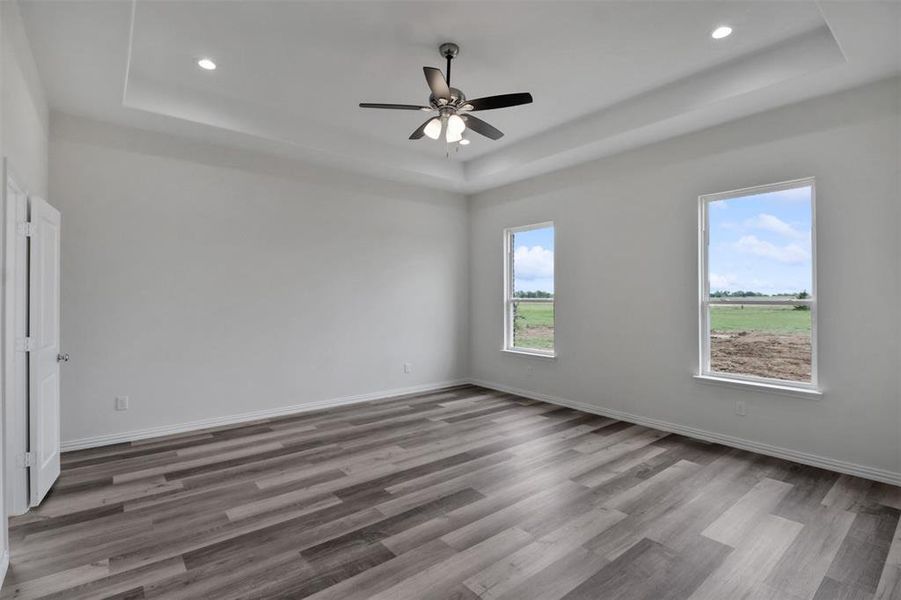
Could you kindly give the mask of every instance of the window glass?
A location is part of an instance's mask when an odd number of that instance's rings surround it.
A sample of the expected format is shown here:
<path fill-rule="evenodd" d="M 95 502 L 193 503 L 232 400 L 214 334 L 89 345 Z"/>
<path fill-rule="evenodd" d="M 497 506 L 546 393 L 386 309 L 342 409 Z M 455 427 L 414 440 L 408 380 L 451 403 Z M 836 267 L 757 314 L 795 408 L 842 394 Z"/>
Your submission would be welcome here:
<path fill-rule="evenodd" d="M 702 200 L 706 220 L 707 238 L 704 258 L 706 286 L 703 295 L 702 334 L 704 338 L 702 362 L 704 372 L 809 384 L 814 383 L 814 333 L 815 323 L 813 219 L 813 184 L 811 180 L 795 186 L 777 185 Z"/>
<path fill-rule="evenodd" d="M 795 295 L 812 291 L 811 186 L 797 188 L 709 202 L 709 288 L 712 296 L 718 292 L 736 294 L 743 291 L 766 295 Z"/>
<path fill-rule="evenodd" d="M 554 300 L 554 225 L 542 225 L 533 227 L 511 229 L 507 231 L 508 259 L 507 303 L 508 335 L 507 348 L 538 351 L 544 353 L 554 353 L 554 334 L 555 307 Z"/>

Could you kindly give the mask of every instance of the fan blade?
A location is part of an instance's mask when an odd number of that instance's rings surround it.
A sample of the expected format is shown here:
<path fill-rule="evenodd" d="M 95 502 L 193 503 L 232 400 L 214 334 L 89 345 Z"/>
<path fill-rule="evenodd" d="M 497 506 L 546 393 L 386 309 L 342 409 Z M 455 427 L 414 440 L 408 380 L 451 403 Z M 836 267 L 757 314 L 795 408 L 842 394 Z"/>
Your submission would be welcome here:
<path fill-rule="evenodd" d="M 375 103 L 361 103 L 358 105 L 362 108 L 388 109 L 403 110 L 416 110 L 431 111 L 433 108 L 427 106 L 413 105 L 397 104 Z"/>
<path fill-rule="evenodd" d="M 530 93 L 514 93 L 485 97 L 467 101 L 462 107 L 472 111 L 487 110 L 510 107 L 520 105 L 531 103 L 533 100 Z"/>
<path fill-rule="evenodd" d="M 505 134 L 486 122 L 471 115 L 463 115 L 462 117 L 469 129 L 493 140 L 498 140 Z"/>
<path fill-rule="evenodd" d="M 424 135 L 424 131 L 426 127 L 435 117 L 432 117 L 428 119 L 409 136 L 409 139 L 412 140 L 421 139 Z"/>
<path fill-rule="evenodd" d="M 436 99 L 442 99 L 446 101 L 450 101 L 450 90 L 443 74 L 440 69 L 429 67 L 422 67 L 428 84 L 432 93 Z"/>

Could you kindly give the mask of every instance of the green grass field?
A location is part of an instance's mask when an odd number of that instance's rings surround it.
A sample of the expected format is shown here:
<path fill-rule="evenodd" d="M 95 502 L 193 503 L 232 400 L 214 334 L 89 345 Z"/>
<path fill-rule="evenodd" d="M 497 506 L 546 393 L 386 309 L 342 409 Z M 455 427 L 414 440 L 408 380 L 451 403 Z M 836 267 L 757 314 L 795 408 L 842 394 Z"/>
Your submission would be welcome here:
<path fill-rule="evenodd" d="M 811 329 L 811 311 L 796 310 L 791 306 L 715 306 L 710 306 L 710 330 L 723 332 L 736 331 L 757 331 L 775 333 L 804 333 L 809 334 Z"/>
<path fill-rule="evenodd" d="M 514 347 L 548 350 L 554 349 L 554 308 L 552 302 L 521 302 L 517 304 L 514 331 Z"/>
<path fill-rule="evenodd" d="M 723 332 L 740 331 L 754 331 L 778 334 L 800 333 L 809 335 L 811 330 L 810 311 L 796 310 L 791 306 L 727 306 L 715 305 L 710 307 L 710 320 L 711 330 Z M 514 334 L 514 346 L 520 348 L 543 349 L 554 349 L 554 307 L 552 302 L 522 302 L 517 304 Z"/>

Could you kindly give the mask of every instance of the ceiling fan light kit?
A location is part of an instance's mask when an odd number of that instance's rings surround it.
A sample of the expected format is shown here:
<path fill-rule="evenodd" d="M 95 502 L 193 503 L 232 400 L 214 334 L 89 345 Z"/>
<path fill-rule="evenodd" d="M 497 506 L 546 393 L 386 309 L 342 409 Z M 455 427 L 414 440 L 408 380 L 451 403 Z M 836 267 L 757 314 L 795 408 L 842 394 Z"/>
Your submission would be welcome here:
<path fill-rule="evenodd" d="M 441 121 L 442 120 L 436 117 L 429 120 L 426 125 L 424 129 L 424 135 L 436 141 L 440 136 L 441 132 L 443 128 Z"/>
<path fill-rule="evenodd" d="M 437 111 L 437 116 L 432 117 L 425 122 L 410 135 L 409 139 L 416 140 L 425 137 L 436 140 L 443 137 L 448 144 L 457 143 L 468 144 L 470 140 L 464 140 L 463 133 L 468 129 L 493 140 L 501 138 L 504 133 L 482 120 L 470 114 L 471 112 L 516 106 L 531 103 L 532 99 L 531 93 L 515 93 L 492 96 L 469 100 L 461 90 L 450 86 L 452 61 L 459 53 L 459 45 L 448 42 L 440 45 L 439 51 L 446 60 L 446 72 L 442 73 L 437 67 L 422 67 L 431 92 L 428 106 L 378 103 L 361 103 L 359 107 L 395 110 L 406 110 Z"/>

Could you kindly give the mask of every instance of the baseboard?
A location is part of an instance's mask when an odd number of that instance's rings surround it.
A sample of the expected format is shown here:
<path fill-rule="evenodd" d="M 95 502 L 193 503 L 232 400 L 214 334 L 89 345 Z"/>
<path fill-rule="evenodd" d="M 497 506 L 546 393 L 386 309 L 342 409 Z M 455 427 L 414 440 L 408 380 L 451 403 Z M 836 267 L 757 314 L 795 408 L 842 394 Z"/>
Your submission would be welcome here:
<path fill-rule="evenodd" d="M 825 469 L 898 486 L 901 486 L 901 473 L 857 464 L 753 441 L 669 422 L 593 405 L 477 379 L 470 379 L 469 383 L 486 388 L 575 409 L 660 430 L 667 431 L 702 440 Z"/>
<path fill-rule="evenodd" d="M 192 421 L 183 423 L 83 438 L 61 442 L 61 451 L 66 452 L 189 432 L 215 427 L 250 422 L 263 419 L 290 415 L 407 395 L 433 392 L 468 384 L 468 380 L 455 380 L 363 394 L 346 396 L 297 405 L 267 409 Z"/>

